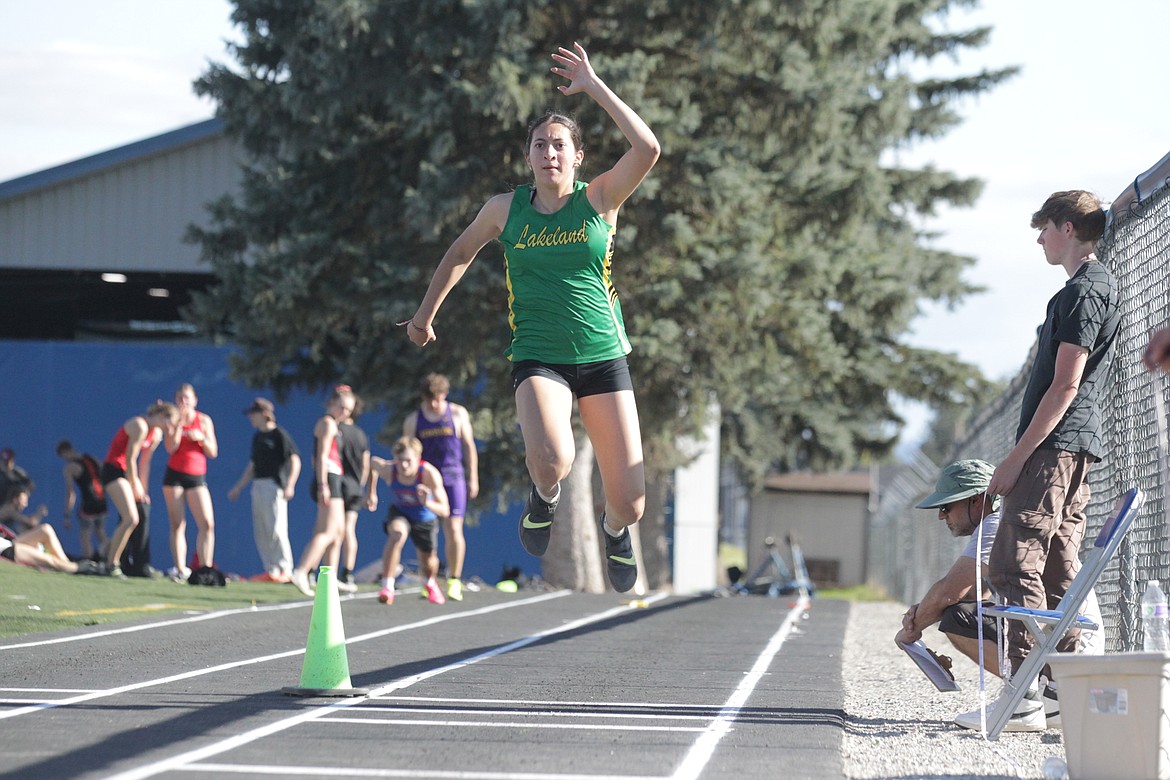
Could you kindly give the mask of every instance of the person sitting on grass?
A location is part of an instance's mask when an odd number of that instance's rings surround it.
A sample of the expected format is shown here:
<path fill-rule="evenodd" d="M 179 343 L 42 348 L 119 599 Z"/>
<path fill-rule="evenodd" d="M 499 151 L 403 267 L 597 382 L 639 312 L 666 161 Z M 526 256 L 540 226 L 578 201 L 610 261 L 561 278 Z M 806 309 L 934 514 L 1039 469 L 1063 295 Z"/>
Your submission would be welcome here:
<path fill-rule="evenodd" d="M 31 487 L 26 484 L 15 484 L 9 486 L 8 493 L 0 507 L 0 522 L 16 533 L 21 533 L 36 528 L 48 514 L 47 506 L 42 505 L 32 512 L 26 512 L 30 502 Z"/>
<path fill-rule="evenodd" d="M 73 561 L 66 555 L 53 528 L 47 524 L 40 524 L 27 531 L 17 534 L 8 525 L 0 524 L 0 557 L 16 563 L 33 567 L 38 569 L 56 571 L 73 574 L 102 574 L 101 565 L 91 560 Z"/>

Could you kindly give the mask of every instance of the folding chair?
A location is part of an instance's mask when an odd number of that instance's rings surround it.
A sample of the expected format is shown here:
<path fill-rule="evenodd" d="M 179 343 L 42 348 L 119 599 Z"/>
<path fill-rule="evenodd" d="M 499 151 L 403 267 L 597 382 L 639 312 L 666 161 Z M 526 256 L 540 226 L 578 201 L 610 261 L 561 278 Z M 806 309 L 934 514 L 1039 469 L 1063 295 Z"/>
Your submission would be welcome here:
<path fill-rule="evenodd" d="M 1116 552 L 1145 498 L 1144 493 L 1135 487 L 1125 492 L 1116 502 L 1111 514 L 1102 527 L 1080 570 L 1055 610 L 1042 610 L 1011 606 L 988 607 L 987 614 L 1023 622 L 1035 639 L 1035 643 L 1019 669 L 1005 685 L 1004 690 L 988 717 L 988 739 L 996 740 L 1026 693 L 1029 682 L 1037 678 L 1048 656 L 1055 652 L 1056 645 L 1073 626 L 1082 630 L 1096 630 L 1100 628 L 1096 623 L 1078 614 L 1085 599 Z"/>

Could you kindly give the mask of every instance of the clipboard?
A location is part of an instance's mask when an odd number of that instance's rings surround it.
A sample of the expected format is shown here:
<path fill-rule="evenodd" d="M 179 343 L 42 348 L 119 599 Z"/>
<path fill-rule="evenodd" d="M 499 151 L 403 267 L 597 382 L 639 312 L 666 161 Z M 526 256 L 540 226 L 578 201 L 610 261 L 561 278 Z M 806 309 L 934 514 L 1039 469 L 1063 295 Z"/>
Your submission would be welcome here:
<path fill-rule="evenodd" d="M 951 659 L 946 656 L 939 655 L 930 650 L 922 641 L 918 640 L 910 644 L 905 644 L 899 641 L 898 644 L 915 663 L 924 674 L 935 686 L 940 692 L 952 692 L 961 690 L 951 671 Z"/>

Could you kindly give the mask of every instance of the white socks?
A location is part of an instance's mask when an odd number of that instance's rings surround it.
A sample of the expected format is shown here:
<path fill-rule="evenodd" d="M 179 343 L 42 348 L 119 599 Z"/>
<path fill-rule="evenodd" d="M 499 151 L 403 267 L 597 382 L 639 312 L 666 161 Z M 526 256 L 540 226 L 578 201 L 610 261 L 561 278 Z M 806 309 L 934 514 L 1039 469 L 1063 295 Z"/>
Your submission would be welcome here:
<path fill-rule="evenodd" d="M 553 504 L 558 503 L 561 491 L 559 482 L 558 482 L 552 495 L 550 496 L 545 496 L 537 487 L 536 490 L 537 495 L 547 504 Z"/>

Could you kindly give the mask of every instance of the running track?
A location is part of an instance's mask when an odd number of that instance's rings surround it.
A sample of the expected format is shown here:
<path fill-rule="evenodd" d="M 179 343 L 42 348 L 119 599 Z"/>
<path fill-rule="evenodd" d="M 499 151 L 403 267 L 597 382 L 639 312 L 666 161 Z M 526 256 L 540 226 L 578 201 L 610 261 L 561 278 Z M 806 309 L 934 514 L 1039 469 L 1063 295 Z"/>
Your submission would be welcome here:
<path fill-rule="evenodd" d="M 440 608 L 418 598 L 416 591 L 401 592 L 389 608 L 365 593 L 341 600 L 352 685 L 369 689 L 366 698 L 300 699 L 279 692 L 299 682 L 311 608 L 310 601 L 141 622 L 130 626 L 0 640 L 0 777 L 58 778 L 251 777 L 416 778 L 442 780 L 690 780 L 842 777 L 840 653 L 848 603 L 748 597 L 728 598 L 651 596 L 639 603 L 614 595 L 479 592 Z"/>

